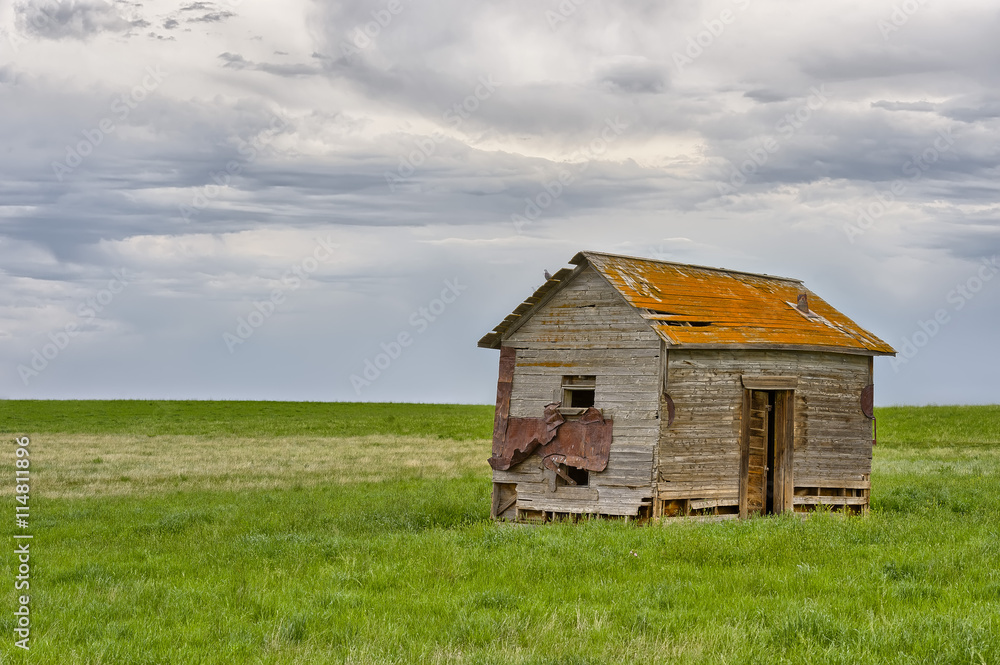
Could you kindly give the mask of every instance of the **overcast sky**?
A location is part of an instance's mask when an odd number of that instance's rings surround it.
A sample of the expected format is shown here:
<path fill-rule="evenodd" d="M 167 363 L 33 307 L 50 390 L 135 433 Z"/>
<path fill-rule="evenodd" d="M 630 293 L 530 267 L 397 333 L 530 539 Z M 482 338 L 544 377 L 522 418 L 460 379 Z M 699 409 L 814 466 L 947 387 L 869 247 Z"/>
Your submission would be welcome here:
<path fill-rule="evenodd" d="M 181 398 L 493 402 L 498 352 L 476 348 L 476 341 L 580 249 L 605 251 L 794 277 L 906 355 L 875 360 L 878 404 L 1000 403 L 998 169 L 1000 110 L 1000 11 L 995 2 L 894 0 L 824 3 L 760 0 L 679 3 L 530 0 L 487 3 L 453 0 L 147 2 L 3 0 L 0 9 L 0 398 Z"/>

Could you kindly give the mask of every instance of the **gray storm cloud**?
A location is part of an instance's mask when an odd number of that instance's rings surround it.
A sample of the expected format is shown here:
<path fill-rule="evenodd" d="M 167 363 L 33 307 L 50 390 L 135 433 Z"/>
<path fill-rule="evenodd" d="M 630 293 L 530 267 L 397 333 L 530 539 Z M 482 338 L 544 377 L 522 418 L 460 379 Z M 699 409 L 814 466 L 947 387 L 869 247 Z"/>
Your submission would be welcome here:
<path fill-rule="evenodd" d="M 894 346 L 903 344 L 944 307 L 950 322 L 901 365 L 879 364 L 878 402 L 998 401 L 990 370 L 1000 359 L 990 331 L 1000 324 L 1000 279 L 984 280 L 956 312 L 947 297 L 1000 251 L 996 172 L 1000 151 L 996 61 L 1000 15 L 985 1 L 930 5 L 894 17 L 892 6 L 789 5 L 772 0 L 728 0 L 688 4 L 585 2 L 343 2 L 135 4 L 65 1 L 12 4 L 0 24 L 0 101 L 5 109 L 0 184 L 0 395 L 9 397 L 130 396 L 356 399 L 350 379 L 379 348 L 411 329 L 409 317 L 455 278 L 468 288 L 364 392 L 364 399 L 492 401 L 496 358 L 474 343 L 575 252 L 586 248 L 795 276 Z M 17 372 L 70 324 L 82 331 L 27 383 Z M 232 353 L 222 338 L 255 310 L 261 323 Z M 134 279 L 99 310 L 88 305 L 123 268 Z M 317 237 L 336 245 L 333 257 L 306 271 Z M 149 68 L 165 72 L 162 81 L 150 87 Z M 298 265 L 297 287 L 283 280 Z"/>

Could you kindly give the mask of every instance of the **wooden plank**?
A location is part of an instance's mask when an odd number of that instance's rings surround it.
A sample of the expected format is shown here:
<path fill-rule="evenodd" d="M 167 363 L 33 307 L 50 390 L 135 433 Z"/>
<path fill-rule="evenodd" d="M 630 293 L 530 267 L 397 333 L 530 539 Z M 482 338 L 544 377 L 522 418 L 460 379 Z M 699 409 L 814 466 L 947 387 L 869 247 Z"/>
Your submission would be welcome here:
<path fill-rule="evenodd" d="M 871 486 L 870 480 L 864 479 L 860 480 L 848 479 L 839 479 L 835 480 L 808 478 L 796 478 L 795 488 L 812 488 L 835 489 L 843 488 L 846 489 L 858 489 L 869 490 Z"/>
<path fill-rule="evenodd" d="M 659 520 L 661 524 L 691 521 L 692 522 L 713 522 L 738 519 L 739 514 L 723 514 L 721 515 L 708 515 L 688 516 L 664 517 Z"/>
<path fill-rule="evenodd" d="M 738 501 L 740 517 L 745 519 L 748 515 L 749 473 L 750 419 L 750 390 L 744 390 L 743 406 L 741 410 L 741 432 L 740 437 L 741 453 L 739 474 L 740 486 Z"/>
<path fill-rule="evenodd" d="M 793 505 L 817 505 L 821 504 L 834 505 L 865 505 L 869 502 L 867 497 L 833 496 L 793 496 Z"/>
<path fill-rule="evenodd" d="M 684 488 L 677 488 L 669 487 L 664 490 L 662 484 L 657 492 L 657 497 L 662 500 L 697 498 L 702 499 L 714 498 L 719 499 L 734 499 L 739 502 L 738 490 L 734 485 L 730 487 L 718 486 L 697 486 L 692 483 L 690 487 Z"/>
<path fill-rule="evenodd" d="M 769 429 L 768 394 L 764 391 L 750 390 L 750 433 L 748 449 L 747 515 L 761 514 L 766 510 L 767 487 L 767 463 L 768 447 L 771 436 Z M 760 434 L 754 435 L 755 424 Z"/>
<path fill-rule="evenodd" d="M 741 378 L 743 387 L 747 389 L 758 390 L 793 390 L 797 387 L 798 381 L 798 377 L 794 376 L 772 376 L 750 375 L 743 374 Z"/>
<path fill-rule="evenodd" d="M 738 506 L 740 502 L 739 498 L 731 499 L 705 499 L 691 500 L 689 503 L 689 510 L 696 510 L 715 507 Z"/>
<path fill-rule="evenodd" d="M 517 495 L 516 489 L 512 484 L 498 483 L 494 483 L 491 510 L 491 516 L 494 520 L 500 518 L 515 504 Z"/>
<path fill-rule="evenodd" d="M 533 297 L 537 297 L 537 300 L 530 311 L 534 313 L 557 295 L 562 288 L 573 282 L 578 275 L 586 269 L 582 266 L 578 266 L 570 272 L 559 271 L 557 273 L 560 277 L 559 281 L 551 286 L 546 292 L 540 294 L 536 291 Z M 503 332 L 503 337 L 508 337 L 515 333 L 525 322 L 531 319 L 531 314 L 520 318 Z"/>
<path fill-rule="evenodd" d="M 533 309 L 510 327 L 504 339 L 505 343 L 522 348 L 539 348 L 539 344 L 552 348 L 579 349 L 610 348 L 632 346 L 659 349 L 660 339 L 633 307 L 590 266 L 577 267 L 571 280 L 572 288 L 555 288 L 534 305 Z"/>
<path fill-rule="evenodd" d="M 501 484 L 494 481 L 492 489 L 491 514 L 491 518 L 496 519 L 500 513 L 499 508 L 501 500 L 500 491 Z"/>
<path fill-rule="evenodd" d="M 794 429 L 794 396 L 792 391 L 779 391 L 776 396 L 776 409 L 775 426 L 781 436 L 776 438 L 776 442 L 780 440 L 780 444 L 776 444 L 776 449 L 781 448 L 780 460 L 776 454 L 776 463 L 780 464 L 780 483 L 777 483 L 775 491 L 782 495 L 780 500 L 781 506 L 780 513 L 792 509 L 792 500 L 794 485 L 793 469 L 795 436 Z M 776 505 L 776 512 L 780 512 Z"/>

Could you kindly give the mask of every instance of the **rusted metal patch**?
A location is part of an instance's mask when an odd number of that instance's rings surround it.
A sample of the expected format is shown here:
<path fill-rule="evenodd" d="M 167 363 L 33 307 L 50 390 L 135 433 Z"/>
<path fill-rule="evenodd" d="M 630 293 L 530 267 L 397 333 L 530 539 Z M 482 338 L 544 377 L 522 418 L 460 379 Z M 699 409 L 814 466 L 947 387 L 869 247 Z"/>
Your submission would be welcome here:
<path fill-rule="evenodd" d="M 600 410 L 591 406 L 577 419 L 568 421 L 558 412 L 559 402 L 546 405 L 542 418 L 509 418 L 506 433 L 499 455 L 495 450 L 489 462 L 494 470 L 506 470 L 535 454 L 542 458 L 545 467 L 557 471 L 561 464 L 599 473 L 607 467 L 612 439 L 613 420 L 604 418 Z"/>
<path fill-rule="evenodd" d="M 870 419 L 874 419 L 873 405 L 874 389 L 874 384 L 870 384 L 861 391 L 860 402 L 861 410 L 866 417 Z"/>
<path fill-rule="evenodd" d="M 874 385 L 870 384 L 862 390 L 860 400 L 861 409 L 864 415 L 872 421 L 872 446 L 877 445 L 877 421 L 874 415 L 874 407 L 873 403 L 874 397 Z"/>
<path fill-rule="evenodd" d="M 502 448 L 499 455 L 495 454 L 489 460 L 492 467 L 496 470 L 506 470 L 526 459 L 541 445 L 546 445 L 555 438 L 557 430 L 564 423 L 564 418 L 558 411 L 558 403 L 546 405 L 543 418 L 511 418 L 508 422 Z"/>
<path fill-rule="evenodd" d="M 671 426 L 674 420 L 675 416 L 675 405 L 670 395 L 665 393 L 664 393 L 663 397 L 667 408 L 667 427 Z"/>
<path fill-rule="evenodd" d="M 516 349 L 512 347 L 501 347 L 500 352 L 499 369 L 493 438 L 492 453 L 495 457 L 503 448 L 504 439 L 508 420 L 514 370 L 516 361 Z"/>

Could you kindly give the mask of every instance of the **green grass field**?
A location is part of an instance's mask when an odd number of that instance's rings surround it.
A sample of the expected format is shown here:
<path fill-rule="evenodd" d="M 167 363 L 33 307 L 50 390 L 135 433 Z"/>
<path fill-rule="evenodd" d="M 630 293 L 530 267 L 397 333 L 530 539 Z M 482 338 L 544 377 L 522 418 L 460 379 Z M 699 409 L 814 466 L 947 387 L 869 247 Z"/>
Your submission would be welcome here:
<path fill-rule="evenodd" d="M 1000 661 L 1000 407 L 881 408 L 873 471 L 872 512 L 865 518 L 822 514 L 720 523 L 684 523 L 644 528 L 612 521 L 518 528 L 489 522 L 489 440 L 493 408 L 470 406 L 182 402 L 8 402 L 0 402 L 0 426 L 7 444 L 4 536 L 13 542 L 13 435 L 31 436 L 32 648 L 28 655 L 13 646 L 15 556 L 0 557 L 9 585 L 0 619 L 0 663 L 860 663 L 994 663 Z"/>

